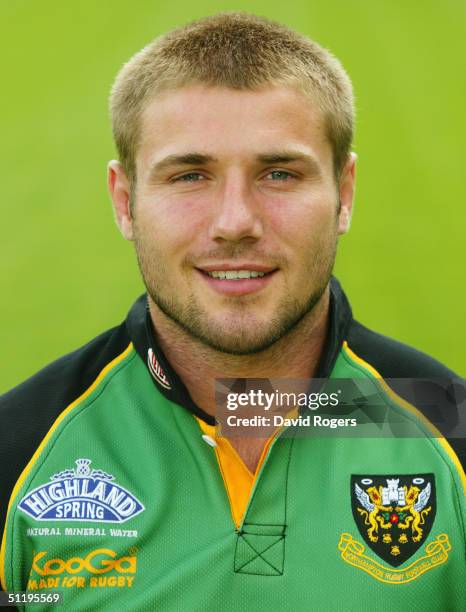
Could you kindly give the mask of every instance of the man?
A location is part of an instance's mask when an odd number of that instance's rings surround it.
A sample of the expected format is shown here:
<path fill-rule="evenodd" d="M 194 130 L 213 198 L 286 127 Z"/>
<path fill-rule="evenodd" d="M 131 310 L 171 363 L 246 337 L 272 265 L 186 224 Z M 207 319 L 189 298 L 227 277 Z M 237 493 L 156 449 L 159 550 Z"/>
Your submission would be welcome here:
<path fill-rule="evenodd" d="M 338 61 L 315 43 L 271 21 L 244 14 L 222 14 L 187 25 L 154 41 L 122 68 L 111 94 L 111 113 L 119 160 L 110 163 L 108 181 L 118 226 L 126 239 L 133 241 L 147 294 L 136 301 L 124 323 L 56 362 L 2 398 L 2 414 L 10 429 L 3 444 L 2 503 L 6 516 L 2 552 L 2 585 L 10 591 L 60 592 L 68 609 L 201 610 L 358 610 L 423 606 L 430 610 L 460 610 L 465 593 L 463 439 L 424 432 L 430 427 L 420 409 L 395 393 L 380 378 L 454 379 L 453 373 L 431 358 L 355 323 L 346 297 L 332 274 L 338 237 L 350 229 L 356 160 L 350 151 L 354 115 L 351 83 Z M 354 379 L 369 384 L 386 409 L 425 433 L 406 438 L 300 436 L 294 426 L 283 428 L 266 439 L 257 436 L 221 437 L 216 431 L 214 381 L 218 379 Z M 436 407 L 441 406 L 446 430 L 461 417 L 449 387 L 436 385 Z"/>

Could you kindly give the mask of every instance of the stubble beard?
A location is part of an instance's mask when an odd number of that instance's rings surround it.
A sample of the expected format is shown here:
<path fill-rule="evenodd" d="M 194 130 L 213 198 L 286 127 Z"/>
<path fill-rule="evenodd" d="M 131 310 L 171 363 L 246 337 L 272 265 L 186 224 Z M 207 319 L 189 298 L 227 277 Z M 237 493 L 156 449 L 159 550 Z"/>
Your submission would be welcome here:
<path fill-rule="evenodd" d="M 240 356 L 252 355 L 264 351 L 302 324 L 306 318 L 310 316 L 324 293 L 332 274 L 336 253 L 336 239 L 334 244 L 321 245 L 313 261 L 308 264 L 308 278 L 314 278 L 312 289 L 306 299 L 300 300 L 293 296 L 286 295 L 276 307 L 274 316 L 265 324 L 250 316 L 248 302 L 232 304 L 231 308 L 236 310 L 232 321 L 219 322 L 210 320 L 208 314 L 198 302 L 194 294 L 188 295 L 184 304 L 174 295 L 170 295 L 170 282 L 160 258 L 147 252 L 139 238 L 135 236 L 135 245 L 138 264 L 148 294 L 155 305 L 169 320 L 194 339 L 212 349 L 226 354 Z"/>

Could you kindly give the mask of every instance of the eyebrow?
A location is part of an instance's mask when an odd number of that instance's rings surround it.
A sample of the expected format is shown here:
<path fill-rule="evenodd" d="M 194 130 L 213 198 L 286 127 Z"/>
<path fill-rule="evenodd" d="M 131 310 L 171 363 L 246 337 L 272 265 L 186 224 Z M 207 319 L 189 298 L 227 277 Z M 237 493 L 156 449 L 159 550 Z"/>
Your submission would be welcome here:
<path fill-rule="evenodd" d="M 314 174 L 320 174 L 320 167 L 315 158 L 310 155 L 297 151 L 279 151 L 263 154 L 257 156 L 258 161 L 265 164 L 285 164 L 298 161 L 304 163 L 307 167 L 308 170 Z"/>
<path fill-rule="evenodd" d="M 219 161 L 214 156 L 196 152 L 190 152 L 183 154 L 172 154 L 155 163 L 151 168 L 149 173 L 152 178 L 156 177 L 158 173 L 170 167 L 177 166 L 198 166 Z M 268 153 L 258 154 L 255 159 L 263 164 L 285 164 L 298 161 L 304 163 L 309 171 L 315 174 L 320 174 L 320 167 L 316 160 L 310 155 L 297 151 L 286 151 L 275 151 Z"/>
<path fill-rule="evenodd" d="M 151 177 L 155 177 L 160 172 L 169 167 L 176 166 L 192 166 L 203 165 L 217 161 L 214 157 L 204 154 L 193 152 L 191 153 L 170 155 L 157 162 L 151 167 L 150 174 Z"/>

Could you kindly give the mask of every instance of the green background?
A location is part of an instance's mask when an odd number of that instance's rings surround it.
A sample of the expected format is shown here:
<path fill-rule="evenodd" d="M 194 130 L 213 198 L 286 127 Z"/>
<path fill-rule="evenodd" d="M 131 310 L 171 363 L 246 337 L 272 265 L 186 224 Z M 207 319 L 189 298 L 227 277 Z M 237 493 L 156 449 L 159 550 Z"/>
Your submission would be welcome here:
<path fill-rule="evenodd" d="M 115 226 L 106 189 L 106 162 L 114 156 L 107 111 L 107 95 L 120 65 L 156 35 L 192 19 L 223 10 L 242 9 L 271 17 L 306 33 L 334 52 L 341 60 L 353 79 L 357 100 L 358 117 L 355 146 L 359 159 L 355 217 L 350 234 L 341 241 L 336 271 L 350 297 L 356 317 L 370 327 L 430 353 L 460 373 L 466 370 L 463 334 L 465 292 L 464 274 L 466 125 L 465 110 L 466 3 L 462 0 L 385 0 L 330 0 L 290 2 L 178 2 L 83 0 L 77 2 L 0 0 L 1 68 L 1 281 L 1 350 L 0 391 L 4 391 L 60 355 L 79 346 L 122 320 L 136 296 L 143 291 L 131 245 L 122 240 Z"/>

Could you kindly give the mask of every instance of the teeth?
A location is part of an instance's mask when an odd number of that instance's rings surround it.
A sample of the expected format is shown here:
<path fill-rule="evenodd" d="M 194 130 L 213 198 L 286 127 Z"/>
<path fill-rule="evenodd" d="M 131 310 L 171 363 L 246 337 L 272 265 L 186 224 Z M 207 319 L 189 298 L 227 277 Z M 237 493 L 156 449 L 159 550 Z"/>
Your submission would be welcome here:
<path fill-rule="evenodd" d="M 261 277 L 265 276 L 266 273 L 257 271 L 241 270 L 235 271 L 217 271 L 207 272 L 208 275 L 214 278 L 221 279 L 234 280 Z"/>

